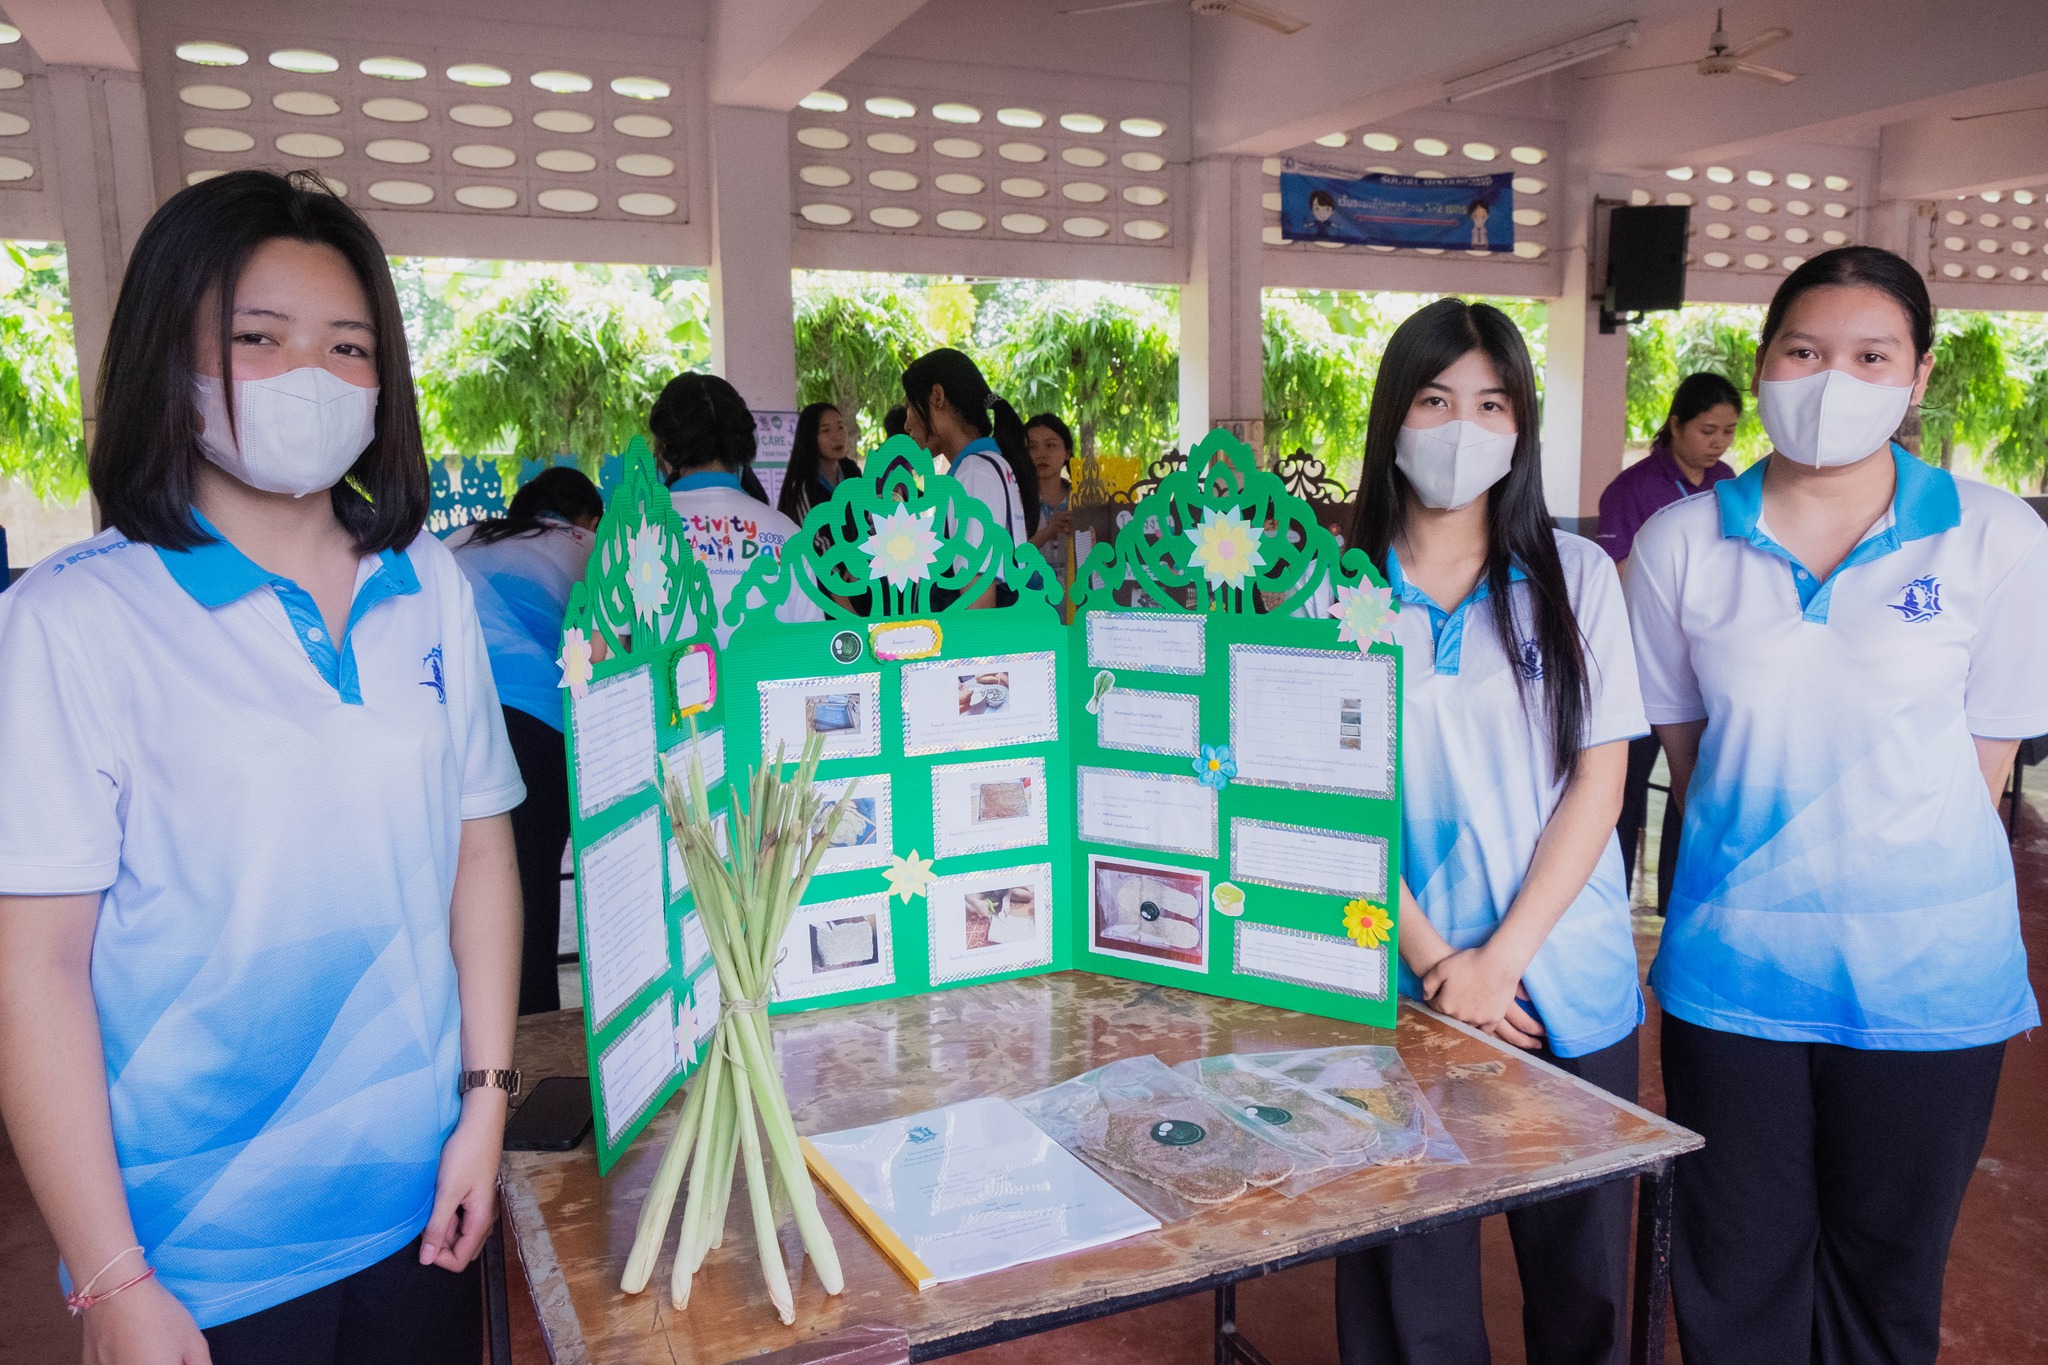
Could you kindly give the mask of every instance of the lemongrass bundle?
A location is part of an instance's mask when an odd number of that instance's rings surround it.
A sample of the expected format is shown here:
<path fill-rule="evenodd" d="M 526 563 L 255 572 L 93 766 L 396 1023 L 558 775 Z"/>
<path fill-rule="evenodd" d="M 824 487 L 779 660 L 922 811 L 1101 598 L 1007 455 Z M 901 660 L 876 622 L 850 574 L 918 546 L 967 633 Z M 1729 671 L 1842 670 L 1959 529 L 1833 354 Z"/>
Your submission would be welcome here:
<path fill-rule="evenodd" d="M 721 1239 L 737 1163 L 744 1162 L 753 1226 L 768 1292 L 784 1324 L 795 1322 L 793 1291 L 778 1240 L 770 1168 L 792 1211 L 808 1257 L 828 1294 L 841 1293 L 844 1278 L 802 1154 L 770 1038 L 766 1009 L 778 957 L 790 920 L 854 792 L 854 782 L 828 811 L 814 789 L 822 740 L 813 735 L 792 777 L 784 778 L 782 755 L 753 773 L 744 802 L 734 795 L 729 855 L 720 852 L 696 749 L 687 777 L 664 765 L 664 799 L 718 978 L 723 1006 L 703 1064 L 693 1081 L 642 1210 L 621 1287 L 629 1295 L 645 1290 L 687 1172 L 688 1178 L 671 1284 L 675 1307 L 687 1308 L 694 1273 Z"/>

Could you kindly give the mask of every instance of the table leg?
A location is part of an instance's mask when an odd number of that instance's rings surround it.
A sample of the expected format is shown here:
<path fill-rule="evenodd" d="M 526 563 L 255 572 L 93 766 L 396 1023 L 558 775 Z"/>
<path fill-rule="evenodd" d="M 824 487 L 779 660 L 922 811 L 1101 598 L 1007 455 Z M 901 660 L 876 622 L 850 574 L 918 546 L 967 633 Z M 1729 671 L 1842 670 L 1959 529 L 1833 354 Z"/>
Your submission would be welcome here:
<path fill-rule="evenodd" d="M 1215 1325 L 1214 1348 L 1216 1365 L 1271 1365 L 1270 1361 L 1242 1335 L 1236 1324 L 1235 1282 L 1220 1285 L 1215 1291 Z"/>
<path fill-rule="evenodd" d="M 1670 1295 L 1670 1264 L 1673 1204 L 1673 1162 L 1666 1158 L 1639 1178 L 1639 1213 L 1637 1230 L 1634 1299 L 1630 1356 L 1631 1365 L 1663 1365 L 1665 1358 L 1665 1334 Z"/>
<path fill-rule="evenodd" d="M 502 1218 L 488 1236 L 483 1250 L 484 1262 L 483 1270 L 487 1332 L 490 1365 L 512 1365 L 510 1340 L 507 1268 L 503 1237 Z"/>

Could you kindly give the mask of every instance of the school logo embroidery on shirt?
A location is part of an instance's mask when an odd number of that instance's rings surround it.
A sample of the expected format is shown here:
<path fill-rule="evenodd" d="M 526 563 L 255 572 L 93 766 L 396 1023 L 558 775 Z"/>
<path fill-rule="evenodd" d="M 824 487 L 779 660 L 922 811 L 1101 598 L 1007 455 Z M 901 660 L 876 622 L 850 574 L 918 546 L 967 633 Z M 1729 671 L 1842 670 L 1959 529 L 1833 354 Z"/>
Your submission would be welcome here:
<path fill-rule="evenodd" d="M 1898 600 L 1888 604 L 1892 610 L 1898 611 L 1907 622 L 1928 621 L 1942 612 L 1939 577 L 1929 575 L 1912 580 L 1902 589 Z"/>
<path fill-rule="evenodd" d="M 433 688 L 441 705 L 446 705 L 446 692 L 443 662 L 443 647 L 436 644 L 423 658 L 423 666 L 429 671 L 429 677 L 420 682 L 421 686 Z"/>
<path fill-rule="evenodd" d="M 1543 676 L 1543 666 L 1540 648 L 1536 641 L 1524 639 L 1520 644 L 1515 663 L 1518 673 L 1523 680 L 1531 682 L 1540 681 Z"/>

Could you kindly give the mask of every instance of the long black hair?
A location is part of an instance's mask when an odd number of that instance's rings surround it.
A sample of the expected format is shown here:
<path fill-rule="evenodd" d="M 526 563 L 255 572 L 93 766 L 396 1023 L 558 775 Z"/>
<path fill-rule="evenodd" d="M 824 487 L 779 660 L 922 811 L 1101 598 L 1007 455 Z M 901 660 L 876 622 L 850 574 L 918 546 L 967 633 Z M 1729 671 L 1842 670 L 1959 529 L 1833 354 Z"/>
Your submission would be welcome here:
<path fill-rule="evenodd" d="M 736 389 L 721 376 L 691 372 L 679 375 L 666 385 L 650 412 L 649 423 L 655 453 L 665 478 L 672 480 L 690 471 L 722 466 L 742 475 L 749 471 L 757 453 L 755 421 L 750 409 Z"/>
<path fill-rule="evenodd" d="M 602 517 L 604 509 L 603 497 L 595 484 L 578 469 L 571 466 L 555 466 L 542 471 L 522 485 L 509 504 L 506 515 L 475 522 L 466 545 L 485 545 L 516 536 L 539 534 L 547 524 L 542 518 L 552 517 L 572 524 L 586 517 Z"/>
<path fill-rule="evenodd" d="M 380 390 L 373 439 L 330 494 L 336 516 L 362 554 L 406 547 L 420 532 L 429 510 L 430 493 L 402 317 L 383 248 L 365 221 L 313 174 L 242 170 L 217 176 L 182 190 L 164 203 L 146 224 L 129 259 L 103 351 L 88 476 L 101 516 L 133 541 L 186 550 L 211 540 L 192 517 L 201 420 L 195 406 L 195 330 L 210 299 L 219 302 L 219 368 L 232 406 L 233 299 L 241 277 L 254 251 L 273 239 L 295 240 L 333 248 L 345 258 L 369 302 Z"/>
<path fill-rule="evenodd" d="M 1832 249 L 1806 260 L 1780 283 L 1769 305 L 1758 342 L 1757 374 L 1761 374 L 1763 353 L 1782 326 L 1793 303 L 1812 289 L 1830 286 L 1859 286 L 1879 289 L 1899 305 L 1908 322 L 1917 363 L 1934 348 L 1934 312 L 1924 279 L 1913 265 L 1895 253 L 1876 247 L 1857 245 Z"/>
<path fill-rule="evenodd" d="M 1739 420 L 1744 408 L 1740 393 L 1728 379 L 1717 373 L 1703 371 L 1687 375 L 1675 389 L 1668 413 L 1657 439 L 1668 441 L 1676 430 L 1718 406 L 1732 406 Z"/>
<path fill-rule="evenodd" d="M 914 410 L 929 431 L 931 389 L 936 385 L 965 422 L 980 435 L 992 437 L 1014 474 L 1028 534 L 1035 534 L 1040 523 L 1041 504 L 1035 467 L 1029 458 L 1027 437 L 1021 420 L 1007 400 L 992 395 L 984 377 L 970 357 L 954 348 L 939 348 L 915 360 L 901 377 L 908 408 Z"/>
<path fill-rule="evenodd" d="M 824 459 L 819 444 L 819 431 L 826 412 L 839 413 L 840 409 L 833 403 L 819 402 L 805 406 L 798 415 L 788 466 L 778 498 L 778 511 L 800 523 L 811 506 L 830 499 L 831 491 L 819 473 Z M 843 458 L 839 462 L 839 476 L 845 477 L 852 462 Z"/>
<path fill-rule="evenodd" d="M 1384 575 L 1392 541 L 1404 525 L 1413 491 L 1396 464 L 1396 438 L 1420 389 L 1475 349 L 1489 359 L 1507 393 L 1518 436 L 1509 474 L 1491 489 L 1487 513 L 1487 567 L 1493 622 L 1505 656 L 1516 662 L 1517 685 L 1527 709 L 1534 685 L 1540 680 L 1557 778 L 1565 780 L 1575 773 L 1590 703 L 1587 664 L 1555 541 L 1555 524 L 1544 503 L 1535 375 L 1524 340 L 1512 320 L 1495 307 L 1446 297 L 1426 306 L 1404 321 L 1390 339 L 1378 371 L 1371 400 L 1361 480 L 1350 543 L 1364 549 Z M 1527 576 L 1536 659 L 1527 667 L 1509 576 L 1515 565 Z"/>

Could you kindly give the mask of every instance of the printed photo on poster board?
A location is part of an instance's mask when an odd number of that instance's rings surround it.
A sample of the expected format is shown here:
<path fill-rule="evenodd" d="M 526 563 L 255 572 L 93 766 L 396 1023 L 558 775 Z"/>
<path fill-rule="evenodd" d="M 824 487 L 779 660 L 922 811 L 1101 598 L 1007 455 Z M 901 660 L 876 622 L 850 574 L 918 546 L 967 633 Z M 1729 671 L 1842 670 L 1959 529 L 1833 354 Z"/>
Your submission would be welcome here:
<path fill-rule="evenodd" d="M 1229 648 L 1231 745 L 1238 767 L 1237 782 L 1302 790 L 1386 798 L 1392 795 L 1395 760 L 1395 663 L 1391 655 L 1233 643 Z"/>
<path fill-rule="evenodd" d="M 1206 622 L 1202 615 L 1171 612 L 1122 611 L 1094 611 L 1085 616 L 1086 658 L 1089 669 L 1122 669 L 1189 676 L 1200 676 L 1206 667 Z"/>
<path fill-rule="evenodd" d="M 1155 962 L 1200 973 L 1207 972 L 1209 957 L 1209 878 L 1205 871 L 1089 855 L 1090 947 L 1095 952 L 1134 960 Z"/>
<path fill-rule="evenodd" d="M 1163 774 L 1084 766 L 1076 770 L 1078 818 L 1081 837 L 1086 841 L 1131 846 L 1209 858 L 1218 856 L 1218 793 L 1189 774 Z"/>
<path fill-rule="evenodd" d="M 931 979 L 936 984 L 1044 966 L 1053 960 L 1053 908 L 1050 863 L 942 877 L 932 883 L 927 892 Z"/>
<path fill-rule="evenodd" d="M 840 815 L 816 870 L 819 874 L 885 866 L 890 862 L 893 847 L 891 797 L 891 777 L 885 773 L 856 778 L 817 782 L 815 788 L 823 803 L 816 827 L 822 827 L 850 781 L 858 785 L 851 802 Z"/>
<path fill-rule="evenodd" d="M 802 679 L 762 681 L 759 685 L 763 761 L 772 761 L 779 746 L 787 763 L 795 761 L 812 735 L 823 737 L 822 758 L 874 757 L 881 753 L 879 672 Z"/>
<path fill-rule="evenodd" d="M 662 1088 L 682 1065 L 675 1025 L 675 1003 L 672 993 L 663 993 L 647 1010 L 608 1045 L 599 1058 L 599 1087 L 609 1143 L 614 1143 L 649 1109 Z"/>
<path fill-rule="evenodd" d="M 781 960 L 774 973 L 774 994 L 778 1000 L 802 1000 L 821 995 L 891 985 L 895 980 L 888 896 L 884 894 L 800 906 L 793 916 L 783 944 Z"/>
<path fill-rule="evenodd" d="M 994 762 L 936 766 L 932 772 L 932 807 L 935 857 L 948 858 L 1009 848 L 1037 847 L 1047 844 L 1046 771 L 1042 757 Z"/>
<path fill-rule="evenodd" d="M 962 659 L 939 659 L 905 666 L 902 673 L 905 753 L 920 754 L 1052 741 L 1058 738 L 1055 655 L 1050 652 Z"/>
<path fill-rule="evenodd" d="M 1238 920 L 1235 926 L 1235 970 L 1238 975 L 1255 977 L 1372 1000 L 1386 1000 L 1388 990 L 1389 948 L 1366 948 L 1341 935 L 1328 935 Z"/>
<path fill-rule="evenodd" d="M 655 721 L 651 668 L 642 666 L 590 685 L 584 696 L 573 701 L 570 709 L 579 815 L 586 820 L 615 801 L 655 781 Z"/>

